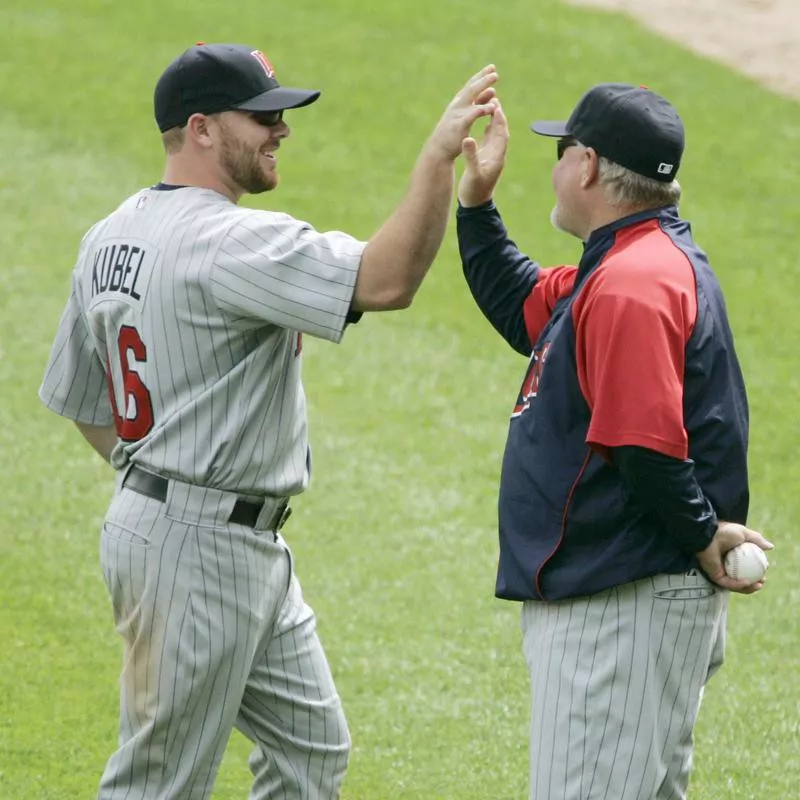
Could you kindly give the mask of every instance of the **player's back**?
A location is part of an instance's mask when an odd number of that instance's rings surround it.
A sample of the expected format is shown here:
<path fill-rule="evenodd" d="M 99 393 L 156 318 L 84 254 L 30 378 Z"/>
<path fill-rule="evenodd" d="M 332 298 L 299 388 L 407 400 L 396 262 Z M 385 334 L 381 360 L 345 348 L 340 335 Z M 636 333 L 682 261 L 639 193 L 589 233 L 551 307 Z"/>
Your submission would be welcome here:
<path fill-rule="evenodd" d="M 95 348 L 111 377 L 111 402 L 117 430 L 123 444 L 114 452 L 118 467 L 130 460 L 154 470 L 200 484 L 263 493 L 265 470 L 278 470 L 267 482 L 275 493 L 292 493 L 304 485 L 306 450 L 305 416 L 295 332 L 250 316 L 222 312 L 211 289 L 215 258 L 231 227 L 254 211 L 240 208 L 213 190 L 188 188 L 151 188 L 133 196 L 86 234 L 75 275 L 75 284 Z M 280 415 L 283 424 L 268 425 L 270 418 Z"/>

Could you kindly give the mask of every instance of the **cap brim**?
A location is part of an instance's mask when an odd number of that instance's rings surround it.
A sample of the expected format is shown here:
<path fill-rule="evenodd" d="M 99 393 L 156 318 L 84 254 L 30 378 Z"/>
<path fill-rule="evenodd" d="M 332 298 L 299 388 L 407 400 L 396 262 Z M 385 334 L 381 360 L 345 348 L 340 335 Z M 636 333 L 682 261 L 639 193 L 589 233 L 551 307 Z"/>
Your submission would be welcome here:
<path fill-rule="evenodd" d="M 530 129 L 535 133 L 543 136 L 556 137 L 563 137 L 569 135 L 566 121 L 538 121 L 531 124 Z"/>
<path fill-rule="evenodd" d="M 317 90 L 309 90 L 285 87 L 275 87 L 236 106 L 237 110 L 254 111 L 277 111 L 302 107 L 312 104 L 319 98 L 321 92 Z"/>

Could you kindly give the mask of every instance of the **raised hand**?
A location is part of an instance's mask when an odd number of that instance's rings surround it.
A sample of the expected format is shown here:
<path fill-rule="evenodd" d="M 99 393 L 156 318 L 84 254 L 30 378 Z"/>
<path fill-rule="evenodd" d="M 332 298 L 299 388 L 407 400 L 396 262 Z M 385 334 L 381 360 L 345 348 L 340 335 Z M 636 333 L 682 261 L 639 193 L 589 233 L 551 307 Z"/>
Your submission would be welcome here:
<path fill-rule="evenodd" d="M 458 195 L 460 203 L 466 207 L 479 205 L 490 199 L 505 165 L 509 134 L 507 121 L 498 100 L 497 105 L 489 123 L 479 144 L 473 137 L 464 138 L 462 145 L 465 167 L 459 186 Z"/>
<path fill-rule="evenodd" d="M 472 125 L 478 118 L 493 114 L 497 107 L 496 92 L 493 86 L 498 78 L 496 66 L 488 65 L 471 77 L 449 104 L 429 139 L 429 145 L 438 148 L 443 157 L 454 161 L 462 151 L 462 142 L 469 134 Z"/>

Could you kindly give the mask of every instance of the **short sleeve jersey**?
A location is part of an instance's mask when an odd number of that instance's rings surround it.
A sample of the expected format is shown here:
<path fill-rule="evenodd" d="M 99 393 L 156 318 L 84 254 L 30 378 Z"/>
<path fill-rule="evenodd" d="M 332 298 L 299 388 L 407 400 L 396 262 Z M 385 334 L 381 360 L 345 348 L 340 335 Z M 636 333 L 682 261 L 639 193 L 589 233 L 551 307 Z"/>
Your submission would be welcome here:
<path fill-rule="evenodd" d="M 111 458 L 117 469 L 131 462 L 165 475 L 211 487 L 251 494 L 290 495 L 304 490 L 310 471 L 306 404 L 301 379 L 302 334 L 338 342 L 344 333 L 365 243 L 341 232 L 322 233 L 287 214 L 241 208 L 216 192 L 203 188 L 158 186 L 137 193 L 85 235 L 72 276 L 72 289 L 54 343 L 39 396 L 50 409 L 75 421 L 96 425 L 115 424 L 120 441 Z"/>

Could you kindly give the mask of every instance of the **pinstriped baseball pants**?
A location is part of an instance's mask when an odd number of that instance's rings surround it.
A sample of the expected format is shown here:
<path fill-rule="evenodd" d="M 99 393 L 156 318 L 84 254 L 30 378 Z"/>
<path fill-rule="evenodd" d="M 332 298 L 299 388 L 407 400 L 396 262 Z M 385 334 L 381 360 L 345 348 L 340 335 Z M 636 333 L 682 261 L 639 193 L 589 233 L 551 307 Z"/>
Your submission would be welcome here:
<path fill-rule="evenodd" d="M 228 493 L 172 482 L 164 503 L 121 488 L 114 496 L 101 533 L 101 562 L 117 628 L 124 641 L 118 750 L 111 756 L 101 780 L 98 800 L 198 800 L 208 798 L 231 731 L 234 725 L 256 744 L 249 764 L 254 777 L 251 799 L 329 800 L 337 797 L 349 757 L 350 739 L 341 704 L 316 631 L 314 612 L 305 604 L 292 568 L 290 551 L 278 534 L 226 522 L 235 497 Z"/>
<path fill-rule="evenodd" d="M 706 681 L 723 663 L 728 592 L 716 587 L 697 571 L 684 575 L 661 575 L 620 586 L 589 597 L 552 602 L 529 601 L 522 605 L 523 648 L 531 677 L 532 703 L 530 738 L 530 800 L 685 800 L 692 759 L 692 733 Z"/>

